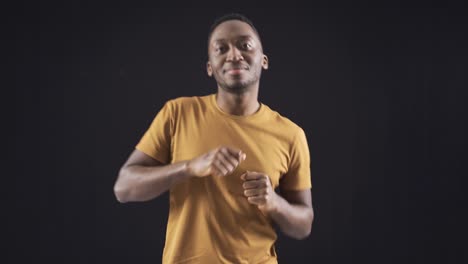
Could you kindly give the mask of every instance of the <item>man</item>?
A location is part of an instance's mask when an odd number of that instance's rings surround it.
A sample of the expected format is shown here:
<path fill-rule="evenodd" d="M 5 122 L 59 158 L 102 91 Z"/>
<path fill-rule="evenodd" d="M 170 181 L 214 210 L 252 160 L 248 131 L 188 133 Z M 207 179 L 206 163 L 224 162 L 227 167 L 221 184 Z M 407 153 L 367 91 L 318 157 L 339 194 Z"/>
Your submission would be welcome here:
<path fill-rule="evenodd" d="M 312 208 L 309 152 L 305 134 L 300 127 L 258 101 L 259 82 L 261 71 L 268 69 L 268 57 L 264 54 L 259 34 L 249 19 L 239 14 L 229 14 L 215 21 L 209 34 L 207 72 L 209 76 L 214 76 L 218 86 L 216 94 L 205 96 L 180 98 L 168 101 L 156 116 L 153 122 L 121 169 L 114 188 L 117 199 L 122 202 L 151 200 L 170 189 L 170 208 L 162 263 L 278 263 L 274 246 L 277 236 L 272 224 L 277 225 L 285 234 L 297 239 L 304 239 L 310 234 L 314 214 Z M 280 193 L 273 191 L 278 186 Z"/>

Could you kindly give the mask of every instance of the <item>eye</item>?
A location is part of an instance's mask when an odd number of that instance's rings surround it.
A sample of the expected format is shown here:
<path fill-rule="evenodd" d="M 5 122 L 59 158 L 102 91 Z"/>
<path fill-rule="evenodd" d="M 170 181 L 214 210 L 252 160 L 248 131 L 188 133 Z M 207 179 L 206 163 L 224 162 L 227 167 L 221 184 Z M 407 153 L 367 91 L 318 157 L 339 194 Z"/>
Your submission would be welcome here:
<path fill-rule="evenodd" d="M 242 49 L 243 48 L 248 50 L 252 48 L 252 44 L 248 42 L 244 42 L 242 45 Z"/>
<path fill-rule="evenodd" d="M 218 53 L 224 53 L 226 51 L 226 47 L 224 46 L 218 46 L 215 48 L 215 52 Z"/>

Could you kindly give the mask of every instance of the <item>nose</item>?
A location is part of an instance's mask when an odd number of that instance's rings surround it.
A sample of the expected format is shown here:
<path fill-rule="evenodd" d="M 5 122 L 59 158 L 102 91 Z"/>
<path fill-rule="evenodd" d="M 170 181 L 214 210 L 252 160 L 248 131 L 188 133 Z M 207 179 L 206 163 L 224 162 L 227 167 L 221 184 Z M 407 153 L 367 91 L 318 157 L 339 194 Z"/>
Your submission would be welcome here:
<path fill-rule="evenodd" d="M 244 59 L 241 53 L 236 47 L 233 47 L 228 51 L 226 60 L 229 61 L 239 61 L 244 60 Z"/>

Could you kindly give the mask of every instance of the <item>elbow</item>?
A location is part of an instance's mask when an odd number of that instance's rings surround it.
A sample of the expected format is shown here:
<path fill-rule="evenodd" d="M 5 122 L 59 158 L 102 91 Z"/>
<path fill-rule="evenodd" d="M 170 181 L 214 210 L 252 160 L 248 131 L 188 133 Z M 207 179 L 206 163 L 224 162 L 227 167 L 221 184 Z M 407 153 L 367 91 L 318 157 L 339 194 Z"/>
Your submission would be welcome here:
<path fill-rule="evenodd" d="M 311 229 L 312 229 L 310 225 L 309 227 L 299 234 L 298 235 L 296 238 L 298 240 L 303 240 L 309 237 L 311 233 Z"/>
<path fill-rule="evenodd" d="M 114 194 L 118 202 L 122 203 L 126 203 L 130 201 L 129 198 L 129 191 L 124 187 L 117 183 L 114 186 Z"/>
<path fill-rule="evenodd" d="M 309 237 L 311 233 L 312 229 L 312 226 L 314 218 L 314 213 L 312 208 L 308 213 L 307 216 L 307 222 L 300 231 L 296 232 L 292 237 L 297 240 L 303 240 Z"/>
<path fill-rule="evenodd" d="M 291 236 L 293 238 L 297 240 L 303 240 L 309 237 L 311 233 L 311 226 L 308 226 L 308 227 L 298 232 L 297 232 Z"/>
<path fill-rule="evenodd" d="M 125 176 L 125 174 L 124 176 L 122 169 L 119 174 L 118 179 L 115 184 L 113 188 L 113 191 L 116 198 L 118 202 L 122 203 L 126 203 L 130 201 L 130 189 L 127 183 L 126 185 L 124 180 Z"/>

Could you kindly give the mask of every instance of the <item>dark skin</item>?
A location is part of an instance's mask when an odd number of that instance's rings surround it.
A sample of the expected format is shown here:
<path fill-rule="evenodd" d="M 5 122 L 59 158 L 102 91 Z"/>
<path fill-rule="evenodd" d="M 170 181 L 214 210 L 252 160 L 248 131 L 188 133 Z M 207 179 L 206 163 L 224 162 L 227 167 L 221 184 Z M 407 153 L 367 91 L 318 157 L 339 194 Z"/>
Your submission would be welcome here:
<path fill-rule="evenodd" d="M 261 71 L 268 69 L 268 57 L 264 54 L 260 40 L 251 27 L 246 23 L 236 20 L 231 20 L 224 22 L 217 26 L 209 40 L 207 70 L 208 75 L 214 77 L 218 85 L 218 91 L 216 100 L 220 108 L 227 113 L 234 115 L 251 115 L 259 109 L 258 94 Z M 192 177 L 206 177 L 211 175 L 222 177 L 231 173 L 247 157 L 241 150 L 224 146 L 220 147 L 193 159 L 172 164 L 164 164 L 137 150 L 132 153 L 121 169 L 114 188 L 117 199 L 121 202 L 140 201 L 152 200 L 171 188 L 174 184 Z M 242 175 L 244 194 L 249 203 L 254 204 L 264 215 L 269 215 L 285 234 L 296 239 L 304 239 L 310 234 L 314 217 L 312 206 L 311 190 L 292 191 L 283 189 L 279 186 L 280 194 L 276 193 L 272 187 L 268 175 L 261 172 L 247 172 Z"/>

